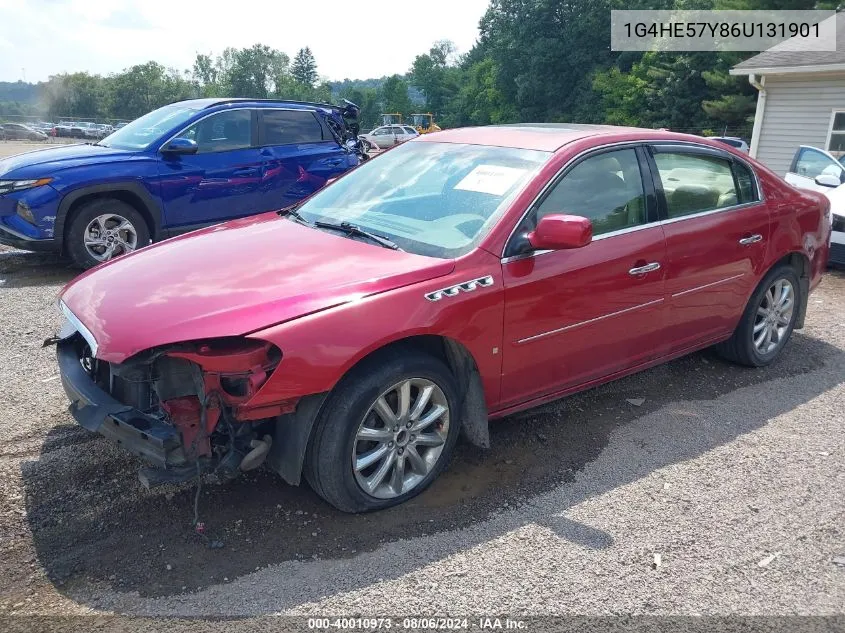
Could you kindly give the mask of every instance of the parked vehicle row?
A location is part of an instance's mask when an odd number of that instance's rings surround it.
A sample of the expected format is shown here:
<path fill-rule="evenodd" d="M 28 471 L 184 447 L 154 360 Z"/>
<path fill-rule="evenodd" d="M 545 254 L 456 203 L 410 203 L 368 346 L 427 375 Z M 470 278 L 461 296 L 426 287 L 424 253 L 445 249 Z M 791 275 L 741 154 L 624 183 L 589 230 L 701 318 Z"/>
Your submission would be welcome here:
<path fill-rule="evenodd" d="M 0 242 L 29 250 L 63 251 L 79 265 L 87 268 L 150 243 L 203 226 L 293 204 L 315 192 L 327 182 L 360 163 L 361 156 L 354 119 L 358 108 L 351 103 L 341 108 L 321 104 L 230 99 L 199 99 L 166 106 L 143 116 L 96 143 L 59 146 L 0 160 Z"/>
<path fill-rule="evenodd" d="M 115 131 L 114 127 L 108 124 L 101 124 L 90 122 L 62 122 L 52 127 L 51 132 L 51 136 L 76 138 L 83 139 L 102 139 Z"/>
<path fill-rule="evenodd" d="M 487 422 L 714 345 L 728 359 L 747 366 L 767 366 L 780 355 L 795 328 L 802 328 L 809 297 L 826 268 L 831 238 L 830 201 L 816 192 L 796 189 L 745 154 L 718 142 L 676 133 L 584 125 L 524 125 L 451 130 L 414 138 L 356 168 L 307 199 L 332 174 L 352 166 L 341 145 L 316 136 L 333 114 L 318 107 L 208 101 L 169 105 L 86 151 L 108 159 L 113 181 L 145 169 L 147 195 L 157 186 L 168 226 L 183 226 L 195 210 L 286 208 L 209 227 L 108 262 L 71 282 L 59 297 L 66 323 L 56 339 L 61 377 L 76 422 L 148 460 L 140 479 L 147 485 L 191 480 L 202 470 L 225 480 L 265 464 L 292 485 L 304 478 L 325 501 L 346 512 L 384 509 L 420 494 L 447 466 L 460 433 L 478 447 L 490 444 Z M 67 246 L 123 243 L 126 223 L 138 229 L 143 219 L 126 199 L 97 193 L 68 217 L 78 218 Z M 40 188 L 62 190 L 65 173 L 60 158 L 2 182 L 28 190 L 35 204 Z M 198 160 L 239 151 L 238 160 L 200 165 Z"/>
<path fill-rule="evenodd" d="M 30 126 L 18 123 L 0 123 L 0 140 L 22 140 L 43 141 L 48 138 L 46 134 Z"/>

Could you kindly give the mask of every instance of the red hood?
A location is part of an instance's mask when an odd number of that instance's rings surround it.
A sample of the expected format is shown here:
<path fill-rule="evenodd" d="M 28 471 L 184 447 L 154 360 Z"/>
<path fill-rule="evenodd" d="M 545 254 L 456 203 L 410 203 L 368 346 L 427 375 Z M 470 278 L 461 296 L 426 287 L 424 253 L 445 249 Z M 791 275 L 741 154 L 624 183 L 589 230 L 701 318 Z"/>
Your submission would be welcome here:
<path fill-rule="evenodd" d="M 150 347 L 189 340 L 240 335 L 374 294 L 448 274 L 454 267 L 453 262 L 392 250 L 313 229 L 269 213 L 208 228 L 152 246 L 89 271 L 67 284 L 60 298 L 91 332 L 98 343 L 98 358 L 117 363 Z"/>

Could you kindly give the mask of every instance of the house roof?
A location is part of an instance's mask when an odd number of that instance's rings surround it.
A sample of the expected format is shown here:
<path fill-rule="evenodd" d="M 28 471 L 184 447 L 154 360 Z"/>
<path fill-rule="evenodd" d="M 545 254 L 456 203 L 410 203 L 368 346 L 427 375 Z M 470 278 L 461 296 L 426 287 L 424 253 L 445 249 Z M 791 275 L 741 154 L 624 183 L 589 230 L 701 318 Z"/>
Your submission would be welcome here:
<path fill-rule="evenodd" d="M 820 72 L 845 71 L 845 13 L 840 13 L 828 19 L 836 21 L 836 51 L 806 50 L 813 45 L 796 38 L 791 38 L 780 43 L 765 51 L 738 64 L 731 69 L 730 74 L 734 75 L 761 74 L 774 74 L 798 72 Z"/>

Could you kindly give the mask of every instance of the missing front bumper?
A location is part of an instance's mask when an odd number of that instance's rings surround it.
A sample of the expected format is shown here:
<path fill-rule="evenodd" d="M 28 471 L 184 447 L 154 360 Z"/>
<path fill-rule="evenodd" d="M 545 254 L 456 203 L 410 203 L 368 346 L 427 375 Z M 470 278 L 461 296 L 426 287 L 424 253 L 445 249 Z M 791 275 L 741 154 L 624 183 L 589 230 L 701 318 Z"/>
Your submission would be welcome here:
<path fill-rule="evenodd" d="M 184 464 L 185 460 L 183 455 L 180 435 L 177 429 L 132 407 L 122 404 L 98 386 L 81 365 L 79 351 L 81 343 L 80 336 L 76 335 L 57 343 L 57 355 L 62 385 L 71 402 L 69 410 L 74 419 L 84 428 L 102 435 L 132 453 L 144 458 L 152 464 L 161 468 L 168 466 Z"/>

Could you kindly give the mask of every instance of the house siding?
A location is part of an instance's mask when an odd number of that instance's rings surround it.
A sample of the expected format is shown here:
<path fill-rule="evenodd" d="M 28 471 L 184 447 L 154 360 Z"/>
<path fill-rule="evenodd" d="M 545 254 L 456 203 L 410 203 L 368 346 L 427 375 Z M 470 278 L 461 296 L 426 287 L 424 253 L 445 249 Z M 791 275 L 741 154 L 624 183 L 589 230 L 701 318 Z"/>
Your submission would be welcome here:
<path fill-rule="evenodd" d="M 845 110 L 845 73 L 826 75 L 802 74 L 794 75 L 767 75 L 765 79 L 767 98 L 757 148 L 757 159 L 782 177 L 788 170 L 793 157 L 799 145 L 810 145 L 825 149 L 831 118 L 832 110 Z"/>

